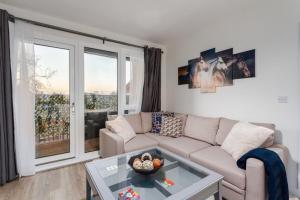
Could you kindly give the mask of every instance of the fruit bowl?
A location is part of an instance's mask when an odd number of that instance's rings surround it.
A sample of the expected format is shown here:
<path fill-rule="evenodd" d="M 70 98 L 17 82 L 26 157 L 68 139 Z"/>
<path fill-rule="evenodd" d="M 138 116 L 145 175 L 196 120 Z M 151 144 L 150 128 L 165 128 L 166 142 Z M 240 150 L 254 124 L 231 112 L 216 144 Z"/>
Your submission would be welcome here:
<path fill-rule="evenodd" d="M 156 173 L 164 164 L 164 160 L 160 155 L 156 154 L 147 153 L 143 153 L 131 157 L 128 162 L 128 163 L 135 172 L 144 175 L 148 175 Z"/>

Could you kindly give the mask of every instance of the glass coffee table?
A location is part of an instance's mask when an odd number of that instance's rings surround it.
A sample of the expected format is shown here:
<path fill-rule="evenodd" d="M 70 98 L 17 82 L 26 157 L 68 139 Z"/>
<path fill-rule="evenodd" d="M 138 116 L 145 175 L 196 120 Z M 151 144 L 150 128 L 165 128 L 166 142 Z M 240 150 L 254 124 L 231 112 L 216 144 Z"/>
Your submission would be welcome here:
<path fill-rule="evenodd" d="M 87 192 L 86 199 L 89 200 L 95 199 L 106 200 L 119 200 L 119 192 L 125 192 L 131 189 L 139 195 L 141 200 L 164 200 L 162 199 L 172 200 L 191 199 L 204 200 L 212 196 L 219 200 L 222 199 L 220 191 L 223 176 L 220 175 L 212 171 L 162 148 L 157 147 L 128 153 L 108 158 L 96 160 L 85 164 L 86 169 L 87 187 Z M 157 153 L 164 158 L 164 165 L 160 170 L 153 174 L 149 175 L 141 175 L 133 171 L 131 167 L 127 163 L 131 156 L 137 155 L 144 152 Z"/>

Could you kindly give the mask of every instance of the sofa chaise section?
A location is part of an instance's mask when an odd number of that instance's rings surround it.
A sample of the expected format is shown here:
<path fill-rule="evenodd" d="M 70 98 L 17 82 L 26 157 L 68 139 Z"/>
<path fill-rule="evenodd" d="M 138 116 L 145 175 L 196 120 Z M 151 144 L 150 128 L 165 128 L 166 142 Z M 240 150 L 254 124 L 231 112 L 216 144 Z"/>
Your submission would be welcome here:
<path fill-rule="evenodd" d="M 191 161 L 195 162 L 220 174 L 224 175 L 223 186 L 223 195 L 229 199 L 264 200 L 265 198 L 265 172 L 263 163 L 259 160 L 251 158 L 252 159 L 248 159 L 247 164 L 246 170 L 243 170 L 237 167 L 235 160 L 219 146 L 212 146 L 190 154 Z M 281 145 L 273 145 L 267 149 L 269 149 L 277 153 L 281 158 L 286 166 L 286 156 L 287 150 Z"/>
<path fill-rule="evenodd" d="M 220 174 L 224 175 L 223 186 L 235 191 L 234 196 L 235 194 L 235 199 L 242 199 L 245 193 L 246 183 L 246 172 L 238 167 L 235 160 L 219 146 L 212 146 L 193 153 L 190 156 L 191 161 L 195 162 Z"/>

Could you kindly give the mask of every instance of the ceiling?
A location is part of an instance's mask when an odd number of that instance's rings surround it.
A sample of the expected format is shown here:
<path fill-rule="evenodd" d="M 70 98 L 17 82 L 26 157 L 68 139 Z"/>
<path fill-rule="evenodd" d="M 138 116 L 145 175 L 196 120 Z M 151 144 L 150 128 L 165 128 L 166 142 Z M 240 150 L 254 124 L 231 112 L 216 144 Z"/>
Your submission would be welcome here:
<path fill-rule="evenodd" d="M 43 14 L 60 18 L 82 24 L 142 39 L 157 43 L 165 44 L 170 40 L 178 39 L 189 35 L 207 25 L 225 17 L 250 8 L 254 6 L 260 0 L 168 0 L 79 0 L 0 0 L 0 2 L 17 7 L 31 10 Z"/>

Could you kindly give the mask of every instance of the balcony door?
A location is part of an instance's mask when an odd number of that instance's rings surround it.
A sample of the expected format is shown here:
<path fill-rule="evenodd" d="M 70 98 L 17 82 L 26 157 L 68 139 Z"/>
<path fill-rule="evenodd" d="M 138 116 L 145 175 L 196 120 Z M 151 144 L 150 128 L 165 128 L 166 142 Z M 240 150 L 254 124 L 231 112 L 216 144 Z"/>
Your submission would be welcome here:
<path fill-rule="evenodd" d="M 75 145 L 74 122 L 75 112 L 74 89 L 74 46 L 43 40 L 36 40 L 34 49 L 35 51 L 35 80 L 36 84 L 35 93 L 35 131 L 36 153 L 36 164 L 42 164 L 75 157 Z"/>
<path fill-rule="evenodd" d="M 105 121 L 107 121 L 109 115 L 117 115 L 118 111 L 118 53 L 114 52 L 91 48 L 84 47 L 84 52 L 84 152 L 86 153 L 95 151 L 99 151 L 101 149 L 100 145 L 99 132 L 100 129 L 105 128 Z"/>

